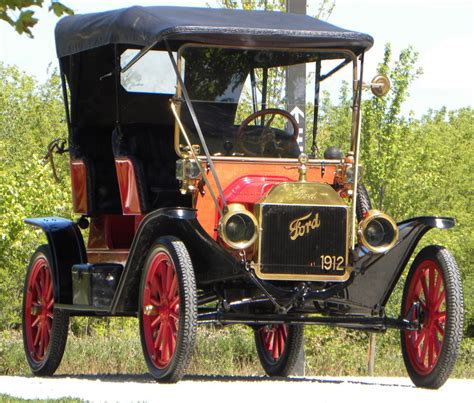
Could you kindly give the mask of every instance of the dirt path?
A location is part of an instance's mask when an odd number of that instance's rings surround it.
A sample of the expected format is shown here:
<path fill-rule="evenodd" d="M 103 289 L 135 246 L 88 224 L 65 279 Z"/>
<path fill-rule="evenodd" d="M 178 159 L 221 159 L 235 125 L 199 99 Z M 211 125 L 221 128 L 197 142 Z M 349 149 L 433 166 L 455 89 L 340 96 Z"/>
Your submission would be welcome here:
<path fill-rule="evenodd" d="M 349 402 L 380 403 L 392 402 L 403 403 L 434 403 L 438 402 L 447 403 L 455 401 L 460 397 L 463 401 L 474 392 L 474 380 L 449 380 L 444 387 L 437 391 L 426 390 L 415 388 L 407 378 L 386 378 L 312 377 L 271 380 L 264 377 L 194 376 L 189 376 L 177 384 L 169 385 L 156 384 L 148 375 L 91 376 L 55 376 L 50 378 L 0 376 L 0 394 L 5 394 L 26 399 L 58 399 L 62 397 L 74 397 L 89 401 L 136 401 L 187 402 L 252 403 L 258 401 L 277 401 L 294 403 L 304 401 L 319 403 Z"/>

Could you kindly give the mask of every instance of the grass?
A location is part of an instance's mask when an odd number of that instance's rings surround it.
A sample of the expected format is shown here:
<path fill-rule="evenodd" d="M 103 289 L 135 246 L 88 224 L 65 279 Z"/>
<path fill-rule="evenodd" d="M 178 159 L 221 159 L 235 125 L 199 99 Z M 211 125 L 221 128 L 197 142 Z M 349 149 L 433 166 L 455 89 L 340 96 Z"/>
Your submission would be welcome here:
<path fill-rule="evenodd" d="M 54 402 L 77 403 L 82 402 L 84 401 L 76 398 L 64 397 L 63 397 L 59 399 L 22 399 L 17 397 L 9 396 L 11 395 L 0 394 L 0 403 L 21 402 L 30 402 L 41 403 Z"/>
<path fill-rule="evenodd" d="M 74 335 L 74 327 L 84 329 L 83 323 L 73 324 L 63 359 L 57 374 L 95 374 L 146 373 L 147 369 L 143 359 L 136 319 L 120 319 L 108 320 L 106 327 L 95 326 L 89 327 L 88 334 Z M 264 375 L 258 360 L 251 329 L 243 326 L 234 326 L 221 328 L 203 327 L 198 328 L 198 341 L 193 359 L 188 370 L 188 374 L 253 375 Z M 315 327 L 307 327 L 305 332 L 306 374 L 317 376 L 367 376 L 367 355 L 368 333 L 338 329 Z M 398 332 L 390 331 L 377 337 L 377 351 L 375 369 L 375 376 L 407 376 L 404 366 L 398 340 Z M 21 334 L 16 331 L 5 331 L 1 334 L 0 345 L 0 374 L 9 375 L 30 374 L 24 356 Z M 465 339 L 463 343 L 452 377 L 463 378 L 474 378 L 474 368 L 472 361 L 474 354 L 474 339 Z"/>

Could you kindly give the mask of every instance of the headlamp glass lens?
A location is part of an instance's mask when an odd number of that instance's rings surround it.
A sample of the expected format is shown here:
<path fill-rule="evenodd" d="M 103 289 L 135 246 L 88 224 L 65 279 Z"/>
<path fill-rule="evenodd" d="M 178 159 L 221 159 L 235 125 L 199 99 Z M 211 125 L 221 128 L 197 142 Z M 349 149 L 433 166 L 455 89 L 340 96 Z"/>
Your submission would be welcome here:
<path fill-rule="evenodd" d="M 244 214 L 235 214 L 229 218 L 225 226 L 225 230 L 227 238 L 232 242 L 236 243 L 249 241 L 254 236 L 255 232 L 255 226 L 251 218 Z"/>

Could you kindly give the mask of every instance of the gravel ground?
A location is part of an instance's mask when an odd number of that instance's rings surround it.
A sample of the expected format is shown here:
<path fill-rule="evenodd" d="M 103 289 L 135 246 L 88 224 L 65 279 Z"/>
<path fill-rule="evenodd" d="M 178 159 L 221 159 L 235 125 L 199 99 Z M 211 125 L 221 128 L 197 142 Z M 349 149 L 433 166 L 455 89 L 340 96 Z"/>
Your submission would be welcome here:
<path fill-rule="evenodd" d="M 434 403 L 439 402 L 447 403 L 458 398 L 464 400 L 474 392 L 474 380 L 451 379 L 440 390 L 434 391 L 415 388 L 408 378 L 398 378 L 310 377 L 271 380 L 265 377 L 194 376 L 189 376 L 177 384 L 167 385 L 155 383 L 148 375 L 124 375 L 114 376 L 108 375 L 78 376 L 55 376 L 51 378 L 0 376 L 0 393 L 25 399 L 59 399 L 63 397 L 73 397 L 89 401 L 133 402 L 132 401 L 204 402 L 208 403 L 253 402 L 260 398 L 274 402 L 279 401 L 286 402 L 297 399 L 318 403 L 350 402 L 377 403 L 395 402 L 399 403 L 424 402 Z"/>

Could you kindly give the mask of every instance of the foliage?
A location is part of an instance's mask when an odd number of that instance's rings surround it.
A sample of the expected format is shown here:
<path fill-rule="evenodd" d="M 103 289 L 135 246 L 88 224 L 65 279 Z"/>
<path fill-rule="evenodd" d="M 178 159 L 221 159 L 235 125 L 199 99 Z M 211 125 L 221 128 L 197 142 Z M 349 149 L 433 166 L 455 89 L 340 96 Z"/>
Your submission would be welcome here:
<path fill-rule="evenodd" d="M 66 132 L 59 80 L 55 74 L 48 81 L 40 85 L 23 73 L 12 67 L 6 67 L 0 64 L 0 225 L 0 313 L 1 321 L 0 328 L 19 326 L 19 314 L 22 298 L 22 284 L 29 257 L 39 244 L 45 242 L 40 231 L 23 223 L 24 218 L 34 216 L 56 215 L 68 217 L 72 214 L 70 203 L 69 180 L 64 180 L 58 184 L 52 178 L 50 166 L 45 165 L 43 158 L 47 145 L 52 139 L 66 136 Z M 61 177 L 66 178 L 67 161 L 58 161 L 58 172 Z"/>
<path fill-rule="evenodd" d="M 391 92 L 384 98 L 371 97 L 362 102 L 361 148 L 362 180 L 369 190 L 373 206 L 388 213 L 399 221 L 415 216 L 429 215 L 456 217 L 457 224 L 455 228 L 447 231 L 431 230 L 422 240 L 417 250 L 430 243 L 445 245 L 454 253 L 461 271 L 465 288 L 466 328 L 474 328 L 474 297 L 473 293 L 474 275 L 471 269 L 473 263 L 474 237 L 472 210 L 470 206 L 474 204 L 473 193 L 466 185 L 466 176 L 473 171 L 474 165 L 471 154 L 474 144 L 473 128 L 474 112 L 470 107 L 449 112 L 445 109 L 430 111 L 418 120 L 412 116 L 406 117 L 402 115 L 401 108 L 408 95 L 410 84 L 422 73 L 417 64 L 417 53 L 410 47 L 401 51 L 397 60 L 392 60 L 391 46 L 387 44 L 383 61 L 379 66 L 379 71 L 390 78 L 392 85 Z M 318 138 L 321 151 L 331 144 L 347 150 L 351 125 L 351 93 L 347 84 L 341 87 L 339 101 L 335 105 L 327 94 L 323 94 L 320 110 L 321 117 Z M 389 313 L 397 317 L 401 292 L 401 281 L 388 307 Z M 307 108 L 307 117 L 313 112 Z"/>
<path fill-rule="evenodd" d="M 20 34 L 25 34 L 32 38 L 33 36 L 31 29 L 37 24 L 38 20 L 35 16 L 35 8 L 41 8 L 44 4 L 44 0 L 0 0 L 0 19 L 6 22 L 13 27 Z M 65 14 L 69 15 L 73 14 L 73 10 L 56 0 L 51 0 L 50 2 L 49 11 L 53 11 L 57 18 Z"/>
<path fill-rule="evenodd" d="M 287 0 L 218 0 L 218 2 L 223 8 L 234 9 L 254 10 L 258 9 L 274 11 L 286 11 Z M 320 0 L 318 5 L 316 7 L 317 11 L 316 18 L 326 20 L 331 14 L 335 6 L 335 0 Z"/>
<path fill-rule="evenodd" d="M 395 60 L 388 45 L 379 70 L 391 78 L 393 91 L 385 98 L 368 98 L 363 101 L 361 157 L 364 168 L 363 180 L 369 189 L 374 205 L 400 220 L 417 215 L 455 216 L 458 226 L 448 231 L 432 230 L 424 237 L 421 247 L 428 243 L 444 244 L 453 251 L 461 269 L 465 288 L 466 327 L 474 328 L 474 275 L 472 271 L 474 243 L 472 208 L 474 204 L 472 187 L 469 182 L 474 166 L 470 153 L 474 145 L 473 127 L 474 111 L 470 107 L 452 111 L 430 111 L 420 119 L 402 116 L 401 110 L 411 84 L 421 73 L 417 63 L 417 54 L 410 48 L 404 49 Z M 19 329 L 23 279 L 30 255 L 39 244 L 44 242 L 41 232 L 23 224 L 24 217 L 51 215 L 72 217 L 66 157 L 57 161 L 59 175 L 64 180 L 59 184 L 53 180 L 49 166 L 44 164 L 43 157 L 48 143 L 55 138 L 66 138 L 66 132 L 59 80 L 54 73 L 45 84 L 40 84 L 15 68 L 0 65 L 0 330 L 6 329 L 0 338 L 0 362 L 12 370 L 11 363 L 23 358 L 20 339 L 10 329 Z M 349 373 L 352 367 L 358 373 L 364 373 L 367 338 L 364 333 L 354 333 L 341 330 L 308 330 L 308 363 L 311 372 L 321 374 L 324 368 L 331 368 L 333 374 Z M 125 331 L 118 336 L 109 320 L 74 319 L 71 327 L 73 351 L 69 362 L 72 369 L 80 356 L 99 357 L 93 365 L 108 364 L 109 356 L 99 354 L 98 339 L 105 355 L 111 337 L 120 337 L 123 349 L 114 359 L 127 365 L 114 368 L 118 371 L 141 371 L 144 366 L 129 358 L 125 350 L 139 354 L 138 339 Z M 219 368 L 232 373 L 236 367 L 255 368 L 255 356 L 249 334 L 227 328 L 217 333 L 203 333 L 196 357 L 203 360 L 192 368 L 199 372 L 204 364 L 212 368 L 216 361 L 206 363 L 205 358 L 223 356 Z M 350 85 L 344 84 L 335 103 L 323 92 L 320 110 L 320 125 L 318 137 L 321 150 L 332 144 L 347 149 L 351 123 Z M 400 359 L 397 334 L 393 332 L 379 338 L 384 374 L 398 374 L 402 365 L 391 367 L 393 360 Z M 472 371 L 473 340 L 465 340 L 457 374 L 461 374 L 466 367 Z M 387 313 L 398 316 L 401 281 L 387 307 Z M 349 364 L 336 373 L 342 354 L 349 359 Z M 222 4 L 237 7 L 240 3 L 222 0 Z M 270 0 L 267 5 L 278 6 L 281 2 Z M 225 335 L 231 341 L 218 341 Z M 256 1 L 254 5 L 261 6 L 265 3 Z M 225 366 L 232 360 L 232 367 Z"/>

